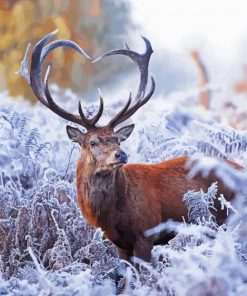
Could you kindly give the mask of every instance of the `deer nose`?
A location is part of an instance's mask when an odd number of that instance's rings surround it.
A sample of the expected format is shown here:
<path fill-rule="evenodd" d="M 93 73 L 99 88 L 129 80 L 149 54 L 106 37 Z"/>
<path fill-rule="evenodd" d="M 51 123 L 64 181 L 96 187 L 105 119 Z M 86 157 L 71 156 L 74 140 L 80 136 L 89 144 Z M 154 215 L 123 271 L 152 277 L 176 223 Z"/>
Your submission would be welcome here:
<path fill-rule="evenodd" d="M 127 161 L 128 157 L 126 153 L 121 150 L 120 150 L 116 152 L 115 157 L 118 161 L 123 163 L 127 163 Z"/>

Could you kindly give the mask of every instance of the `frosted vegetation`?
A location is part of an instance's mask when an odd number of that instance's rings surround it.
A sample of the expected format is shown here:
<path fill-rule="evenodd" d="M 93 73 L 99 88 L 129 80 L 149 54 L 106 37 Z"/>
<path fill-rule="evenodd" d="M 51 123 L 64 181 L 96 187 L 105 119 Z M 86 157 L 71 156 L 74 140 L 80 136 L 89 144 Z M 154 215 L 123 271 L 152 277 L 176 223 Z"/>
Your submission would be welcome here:
<path fill-rule="evenodd" d="M 11 101 L 5 92 L 0 97 L 0 279 L 0 295 L 113 295 L 121 291 L 126 295 L 177 295 L 181 296 L 200 295 L 247 295 L 246 283 L 247 279 L 247 209 L 246 205 L 247 187 L 247 171 L 237 171 L 230 167 L 219 158 L 225 157 L 236 160 L 245 167 L 247 144 L 247 133 L 238 131 L 220 123 L 219 117 L 214 111 L 205 111 L 197 107 L 197 101 L 181 96 L 179 100 L 154 98 L 139 112 L 133 117 L 136 127 L 134 133 L 123 146 L 130 156 L 130 162 L 156 162 L 187 154 L 192 156 L 189 163 L 191 176 L 199 171 L 206 175 L 212 170 L 236 193 L 236 200 L 230 205 L 217 191 L 217 183 L 213 183 L 207 192 L 186 192 L 183 198 L 188 208 L 188 217 L 193 224 L 177 223 L 169 221 L 146 232 L 146 236 L 165 228 L 173 230 L 178 234 L 168 245 L 153 247 L 153 265 L 142 263 L 139 272 L 128 264 L 119 260 L 116 249 L 103 235 L 100 229 L 91 228 L 81 214 L 76 202 L 75 177 L 75 169 L 79 148 L 68 139 L 65 130 L 66 122 L 39 104 L 31 107 L 23 101 Z M 227 207 L 229 214 L 228 225 L 218 226 L 209 210 L 213 206 L 214 198 L 220 198 L 223 208 Z M 61 92 L 58 88 L 53 89 L 55 99 L 68 110 L 74 110 L 77 103 L 75 96 L 69 91 Z M 108 103 L 102 122 L 108 119 L 115 109 Z M 85 107 L 86 113 L 91 114 L 95 112 L 95 105 Z M 216 156 L 217 159 L 201 158 L 200 153 Z"/>

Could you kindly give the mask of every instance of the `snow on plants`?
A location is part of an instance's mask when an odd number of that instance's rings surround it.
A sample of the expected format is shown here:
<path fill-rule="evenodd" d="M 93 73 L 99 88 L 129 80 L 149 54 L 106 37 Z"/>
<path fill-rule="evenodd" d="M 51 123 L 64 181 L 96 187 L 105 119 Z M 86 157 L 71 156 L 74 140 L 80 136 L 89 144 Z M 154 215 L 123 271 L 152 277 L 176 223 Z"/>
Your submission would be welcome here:
<path fill-rule="evenodd" d="M 138 271 L 132 265 L 119 259 L 115 246 L 105 238 L 101 230 L 92 228 L 81 214 L 76 201 L 75 172 L 76 160 L 79 154 L 79 147 L 67 138 L 65 127 L 67 122 L 39 104 L 31 106 L 23 100 L 15 101 L 8 97 L 8 93 L 1 93 L 0 98 L 0 236 L 0 295 L 113 295 L 120 293 L 127 295 L 172 295 L 176 296 L 205 295 L 247 295 L 247 226 L 247 174 L 245 170 L 238 171 L 229 166 L 222 158 L 234 159 L 245 167 L 247 156 L 247 132 L 236 130 L 221 122 L 213 111 L 203 109 L 197 106 L 197 101 L 180 95 L 179 101 L 168 98 L 153 98 L 143 110 L 134 115 L 132 120 L 136 125 L 134 133 L 123 145 L 129 156 L 130 162 L 141 162 L 154 163 L 182 155 L 191 155 L 189 163 L 191 177 L 198 172 L 207 175 L 213 170 L 235 193 L 236 199 L 230 204 L 217 191 L 217 183 L 213 183 L 207 192 L 186 192 L 182 197 L 188 208 L 188 216 L 191 224 L 168 221 L 146 232 L 145 236 L 164 229 L 174 230 L 177 234 L 166 246 L 155 246 L 152 251 L 153 259 L 152 264 L 141 262 Z M 67 110 L 74 111 L 77 101 L 76 96 L 70 91 L 62 91 L 53 86 L 54 98 Z M 227 207 L 229 217 L 226 225 L 217 225 L 210 211 L 215 199 L 220 199 L 222 208 Z M 108 107 L 104 112 L 102 122 L 106 121 L 115 112 L 108 101 Z M 97 109 L 96 104 L 84 106 L 86 114 L 93 114 Z"/>

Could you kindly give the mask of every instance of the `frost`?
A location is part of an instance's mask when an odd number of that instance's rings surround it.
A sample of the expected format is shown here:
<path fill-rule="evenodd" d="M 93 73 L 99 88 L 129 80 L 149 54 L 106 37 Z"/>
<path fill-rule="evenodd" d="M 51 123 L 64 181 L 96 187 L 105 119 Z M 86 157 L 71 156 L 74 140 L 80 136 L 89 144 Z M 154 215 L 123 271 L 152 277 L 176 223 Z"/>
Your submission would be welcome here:
<path fill-rule="evenodd" d="M 218 190 L 217 186 L 217 182 L 213 184 L 208 188 L 208 192 L 204 193 L 202 189 L 199 192 L 189 191 L 184 195 L 183 200 L 185 203 L 188 209 L 188 221 L 192 223 L 210 223 L 210 222 L 214 224 L 215 223 L 215 219 L 211 212 L 210 213 L 210 208 L 214 208 L 214 200 L 216 199 L 216 195 Z M 223 207 L 222 210 L 224 209 Z"/>
<path fill-rule="evenodd" d="M 237 210 L 232 206 L 230 202 L 226 201 L 223 195 L 221 194 L 218 198 L 219 202 L 220 200 L 221 205 L 221 209 L 222 211 L 225 207 L 227 211 L 227 216 L 229 213 L 229 209 L 230 209 L 235 213 L 237 213 Z"/>
<path fill-rule="evenodd" d="M 0 95 L 2 106 L 0 112 L 0 295 L 114 295 L 121 292 L 125 295 L 171 295 L 175 296 L 204 295 L 215 292 L 211 295 L 246 295 L 247 233 L 247 175 L 245 170 L 237 170 L 227 164 L 223 158 L 234 159 L 242 165 L 246 164 L 247 132 L 238 131 L 218 121 L 215 114 L 196 107 L 189 97 L 167 102 L 157 98 L 155 111 L 147 107 L 133 116 L 132 120 L 136 125 L 132 137 L 123 144 L 131 162 L 145 162 L 154 163 L 182 155 L 192 155 L 188 164 L 191 176 L 200 173 L 207 176 L 212 170 L 236 195 L 236 199 L 230 205 L 221 194 L 217 198 L 217 184 L 213 183 L 207 192 L 185 192 L 184 198 L 187 205 L 190 224 L 167 221 L 144 233 L 148 236 L 165 229 L 176 232 L 176 237 L 165 246 L 154 246 L 152 264 L 141 263 L 138 271 L 127 262 L 119 260 L 115 246 L 108 241 L 100 229 L 92 229 L 82 215 L 76 203 L 75 169 L 79 148 L 68 140 L 65 130 L 66 122 L 42 106 L 31 107 L 23 101 L 18 102 L 9 100 L 6 93 Z M 217 226 L 210 211 L 216 198 L 220 201 L 222 206 L 228 208 L 229 216 L 226 225 Z M 74 110 L 77 101 L 72 92 L 65 92 L 63 97 L 57 88 L 53 88 L 55 100 L 61 99 L 67 110 Z M 107 122 L 115 109 L 110 104 L 103 115 L 102 122 Z M 86 114 L 94 114 L 98 108 L 94 105 L 85 107 Z M 202 153 L 219 158 L 202 157 Z"/>

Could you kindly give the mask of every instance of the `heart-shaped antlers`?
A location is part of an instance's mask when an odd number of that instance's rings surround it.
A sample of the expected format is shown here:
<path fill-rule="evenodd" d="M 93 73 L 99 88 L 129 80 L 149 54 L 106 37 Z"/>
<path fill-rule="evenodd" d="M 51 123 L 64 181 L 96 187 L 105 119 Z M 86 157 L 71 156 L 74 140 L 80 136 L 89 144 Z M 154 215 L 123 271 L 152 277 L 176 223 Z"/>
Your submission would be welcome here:
<path fill-rule="evenodd" d="M 35 95 L 39 101 L 59 116 L 67 120 L 78 124 L 84 127 L 89 131 L 97 128 L 96 124 L 99 120 L 103 112 L 104 102 L 103 104 L 103 99 L 100 95 L 100 105 L 97 113 L 91 118 L 87 118 L 83 112 L 80 101 L 78 107 L 79 116 L 66 111 L 56 104 L 51 95 L 49 88 L 48 80 L 50 71 L 50 66 L 48 66 L 43 83 L 42 80 L 42 67 L 45 59 L 49 52 L 58 47 L 68 47 L 73 49 L 83 56 L 90 59 L 90 58 L 78 44 L 70 40 L 59 40 L 51 42 L 47 45 L 45 44 L 49 41 L 59 32 L 56 30 L 46 36 L 37 43 L 34 48 L 32 53 L 30 71 L 28 69 L 28 60 L 30 53 L 30 43 L 28 46 L 23 60 L 21 63 L 21 68 L 18 73 L 28 81 Z M 105 57 L 118 54 L 125 55 L 131 58 L 135 63 L 137 65 L 140 72 L 140 84 L 135 98 L 135 102 L 131 107 L 131 94 L 126 104 L 115 116 L 108 124 L 107 127 L 112 128 L 116 127 L 117 125 L 131 117 L 134 113 L 150 99 L 153 94 L 155 87 L 155 82 L 153 77 L 151 76 L 151 89 L 145 97 L 145 92 L 148 79 L 148 69 L 150 57 L 153 52 L 151 45 L 148 39 L 142 37 L 146 46 L 146 51 L 142 54 L 132 51 L 126 44 L 126 49 L 116 49 L 103 54 L 92 62 L 96 62 Z"/>

